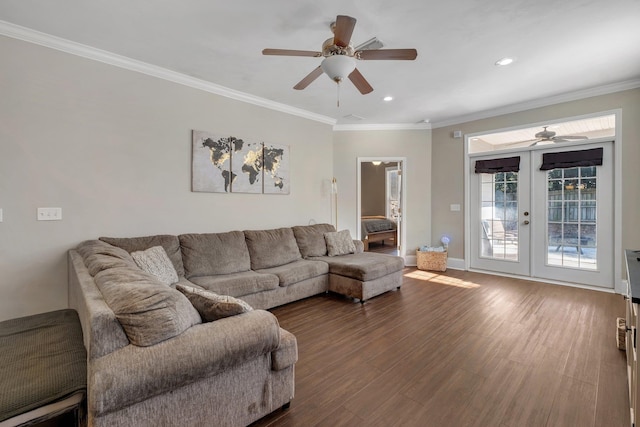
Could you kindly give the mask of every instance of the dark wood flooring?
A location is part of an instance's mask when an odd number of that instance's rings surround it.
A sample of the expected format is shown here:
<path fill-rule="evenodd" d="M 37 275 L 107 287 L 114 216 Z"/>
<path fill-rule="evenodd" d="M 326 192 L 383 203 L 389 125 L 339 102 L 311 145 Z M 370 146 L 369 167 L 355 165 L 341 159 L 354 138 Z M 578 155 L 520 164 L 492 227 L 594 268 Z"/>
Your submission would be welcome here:
<path fill-rule="evenodd" d="M 407 268 L 402 290 L 389 292 L 361 304 L 334 294 L 321 295 L 273 309 L 282 327 L 297 335 L 300 359 L 296 365 L 296 395 L 287 411 L 279 410 L 256 422 L 252 426 L 438 426 L 538 427 L 545 426 L 578 427 L 599 426 L 615 427 L 629 425 L 625 356 L 616 346 L 616 317 L 624 317 L 624 301 L 620 295 L 467 272 L 450 270 L 445 273 L 433 273 Z"/>

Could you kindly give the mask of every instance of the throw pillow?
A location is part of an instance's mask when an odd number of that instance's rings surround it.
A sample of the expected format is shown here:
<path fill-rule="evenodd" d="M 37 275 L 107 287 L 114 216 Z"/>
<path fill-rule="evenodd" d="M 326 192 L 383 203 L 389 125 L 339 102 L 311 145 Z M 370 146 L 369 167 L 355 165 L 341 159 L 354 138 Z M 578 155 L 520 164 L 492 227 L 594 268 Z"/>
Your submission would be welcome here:
<path fill-rule="evenodd" d="M 324 233 L 324 235 L 327 247 L 327 252 L 328 256 L 334 256 L 355 253 L 356 249 L 352 238 L 351 238 L 349 230 L 343 230 L 338 232 L 328 232 Z"/>
<path fill-rule="evenodd" d="M 196 309 L 204 322 L 214 321 L 223 318 L 233 316 L 254 310 L 248 303 L 239 299 L 226 295 L 220 295 L 213 292 L 179 284 L 175 288 L 183 293 Z"/>
<path fill-rule="evenodd" d="M 155 246 L 143 251 L 132 252 L 131 255 L 138 267 L 154 276 L 164 284 L 170 285 L 179 281 L 177 273 L 163 246 Z"/>

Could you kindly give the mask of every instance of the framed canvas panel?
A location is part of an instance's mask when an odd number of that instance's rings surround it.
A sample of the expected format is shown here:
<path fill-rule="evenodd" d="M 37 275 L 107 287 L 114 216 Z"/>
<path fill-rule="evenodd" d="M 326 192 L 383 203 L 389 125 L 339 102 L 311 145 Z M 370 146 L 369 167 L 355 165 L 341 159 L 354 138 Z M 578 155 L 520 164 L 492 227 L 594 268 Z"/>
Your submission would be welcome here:
<path fill-rule="evenodd" d="M 289 146 L 265 143 L 263 155 L 264 185 L 264 194 L 289 194 L 290 190 L 290 161 Z"/>
<path fill-rule="evenodd" d="M 234 193 L 250 193 L 261 194 L 263 183 L 263 146 L 261 142 L 256 143 L 232 137 L 230 137 L 231 151 L 231 168 L 233 179 L 230 190 Z"/>
<path fill-rule="evenodd" d="M 231 166 L 231 149 L 230 138 L 203 131 L 192 130 L 192 191 L 197 192 L 231 192 L 232 177 Z"/>

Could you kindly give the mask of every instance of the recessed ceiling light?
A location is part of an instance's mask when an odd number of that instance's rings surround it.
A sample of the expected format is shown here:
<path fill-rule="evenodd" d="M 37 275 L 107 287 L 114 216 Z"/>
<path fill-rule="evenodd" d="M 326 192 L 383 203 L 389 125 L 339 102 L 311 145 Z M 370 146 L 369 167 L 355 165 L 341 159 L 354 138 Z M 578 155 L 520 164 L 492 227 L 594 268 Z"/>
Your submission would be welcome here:
<path fill-rule="evenodd" d="M 386 96 L 382 99 L 386 102 L 392 101 L 393 99 L 393 97 L 391 96 Z"/>
<path fill-rule="evenodd" d="M 514 58 L 508 57 L 504 57 L 495 62 L 495 65 L 498 66 L 505 66 L 510 64 L 514 62 L 515 60 Z"/>

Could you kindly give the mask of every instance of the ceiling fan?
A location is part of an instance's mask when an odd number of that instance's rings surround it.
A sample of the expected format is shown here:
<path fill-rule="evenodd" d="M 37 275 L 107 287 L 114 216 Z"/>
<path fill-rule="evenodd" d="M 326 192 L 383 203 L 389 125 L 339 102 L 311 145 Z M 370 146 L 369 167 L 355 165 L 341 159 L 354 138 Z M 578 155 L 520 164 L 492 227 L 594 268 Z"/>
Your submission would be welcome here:
<path fill-rule="evenodd" d="M 356 60 L 414 60 L 417 56 L 417 51 L 413 49 L 382 49 L 376 50 L 356 49 L 350 44 L 351 38 L 356 22 L 355 18 L 344 15 L 338 15 L 335 22 L 330 25 L 334 35 L 323 43 L 321 51 L 292 50 L 284 49 L 266 49 L 262 51 L 263 55 L 324 57 L 322 63 L 294 86 L 294 89 L 300 90 L 304 89 L 317 78 L 324 73 L 339 84 L 347 77 L 363 95 L 372 92 L 373 88 L 356 68 Z"/>
<path fill-rule="evenodd" d="M 543 126 L 543 131 L 539 132 L 535 134 L 536 141 L 529 145 L 534 146 L 544 143 L 549 142 L 553 143 L 560 142 L 567 142 L 571 140 L 583 140 L 589 138 L 585 136 L 572 136 L 570 135 L 556 136 L 556 132 L 547 130 L 548 126 Z"/>
<path fill-rule="evenodd" d="M 556 132 L 547 130 L 548 126 L 543 126 L 543 131 L 538 132 L 534 135 L 536 139 L 532 140 L 527 140 L 508 143 L 502 145 L 505 146 L 519 145 L 521 144 L 530 143 L 529 146 L 533 146 L 553 143 L 562 142 L 568 142 L 571 140 L 583 140 L 589 138 L 586 136 L 576 136 L 568 135 L 556 136 Z"/>

